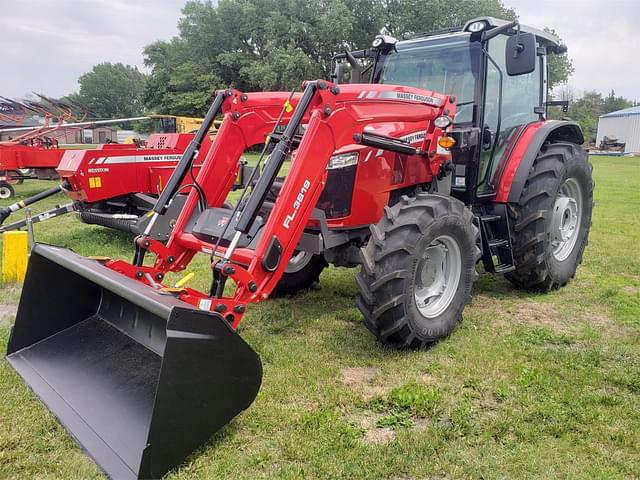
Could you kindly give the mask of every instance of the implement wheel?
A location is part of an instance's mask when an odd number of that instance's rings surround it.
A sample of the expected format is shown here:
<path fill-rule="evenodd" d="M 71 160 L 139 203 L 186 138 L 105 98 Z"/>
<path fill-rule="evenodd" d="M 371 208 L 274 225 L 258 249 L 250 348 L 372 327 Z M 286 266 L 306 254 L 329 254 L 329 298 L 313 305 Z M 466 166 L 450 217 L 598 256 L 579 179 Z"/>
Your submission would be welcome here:
<path fill-rule="evenodd" d="M 20 178 L 16 178 L 14 177 L 19 177 L 22 175 L 19 171 L 13 170 L 11 170 L 7 172 L 8 182 L 9 183 L 13 185 L 17 184 L 21 184 L 25 181 L 24 180 Z"/>
<path fill-rule="evenodd" d="M 0 181 L 0 199 L 7 199 L 11 198 L 15 195 L 15 191 L 11 184 L 7 182 L 2 181 L 1 183 Z"/>
<path fill-rule="evenodd" d="M 575 276 L 577 266 L 581 263 L 591 224 L 593 203 L 593 192 L 592 167 L 584 150 L 578 145 L 570 143 L 550 143 L 540 151 L 534 163 L 517 204 L 511 205 L 509 211 L 513 228 L 513 251 L 516 270 L 505 275 L 515 286 L 538 291 L 548 291 L 564 285 Z"/>
<path fill-rule="evenodd" d="M 357 304 L 364 317 L 367 328 L 382 342 L 397 348 L 419 348 L 447 337 L 461 320 L 464 307 L 469 301 L 473 282 L 477 277 L 475 265 L 480 257 L 479 230 L 473 220 L 472 212 L 459 201 L 451 197 L 433 194 L 419 194 L 416 198 L 404 196 L 399 203 L 385 209 L 384 217 L 375 225 L 371 226 L 372 234 L 366 247 L 361 250 L 362 269 L 356 278 L 360 292 Z"/>

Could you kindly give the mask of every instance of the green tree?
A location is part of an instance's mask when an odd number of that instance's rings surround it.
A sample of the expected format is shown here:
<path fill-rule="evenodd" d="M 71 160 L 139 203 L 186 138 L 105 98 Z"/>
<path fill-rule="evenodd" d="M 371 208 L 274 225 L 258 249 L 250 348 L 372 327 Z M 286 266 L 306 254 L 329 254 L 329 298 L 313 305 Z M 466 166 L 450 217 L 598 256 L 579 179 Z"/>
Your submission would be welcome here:
<path fill-rule="evenodd" d="M 297 86 L 304 78 L 327 78 L 330 74 L 331 56 L 346 49 L 366 48 L 382 27 L 399 37 L 416 32 L 462 25 L 471 18 L 484 15 L 513 19 L 516 12 L 504 7 L 500 0 L 449 0 L 445 3 L 441 0 L 290 0 L 220 0 L 215 4 L 208 0 L 191 0 L 186 3 L 178 24 L 179 36 L 169 41 L 157 42 L 144 48 L 145 63 L 153 70 L 144 95 L 147 107 L 167 113 L 203 114 L 213 89 L 231 86 L 245 91 L 258 90 L 288 90 Z"/>
<path fill-rule="evenodd" d="M 570 105 L 569 112 L 569 117 L 578 122 L 583 131 L 586 142 L 594 142 L 596 138 L 598 122 L 599 116 L 604 113 L 604 100 L 601 94 L 595 91 L 586 91 L 581 98 Z"/>
<path fill-rule="evenodd" d="M 77 102 L 86 106 L 95 117 L 106 118 L 128 117 L 140 115 L 144 109 L 143 98 L 145 87 L 146 76 L 135 67 L 118 63 L 113 64 L 106 62 L 94 66 L 91 72 L 83 74 L 78 80 L 80 87 L 79 93 L 69 96 Z"/>
<path fill-rule="evenodd" d="M 575 72 L 572 61 L 566 52 L 561 54 L 553 54 L 548 56 L 548 85 L 551 90 L 558 85 L 567 82 L 568 78 Z M 547 27 L 545 27 L 545 31 L 557 37 L 562 44 L 562 41 L 555 30 Z"/>
<path fill-rule="evenodd" d="M 621 96 L 616 96 L 614 90 L 612 89 L 607 97 L 604 98 L 602 113 L 604 114 L 634 106 L 634 102 L 631 101 Z"/>

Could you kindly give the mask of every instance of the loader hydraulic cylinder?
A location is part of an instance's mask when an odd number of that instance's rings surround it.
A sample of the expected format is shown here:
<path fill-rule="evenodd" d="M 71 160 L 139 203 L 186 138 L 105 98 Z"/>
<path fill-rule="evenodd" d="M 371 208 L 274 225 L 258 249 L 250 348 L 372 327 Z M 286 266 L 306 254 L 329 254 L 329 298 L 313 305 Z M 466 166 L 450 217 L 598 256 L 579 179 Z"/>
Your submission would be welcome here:
<path fill-rule="evenodd" d="M 191 167 L 195 158 L 200 150 L 202 144 L 222 106 L 225 96 L 229 95 L 231 91 L 220 91 L 216 93 L 215 98 L 200 127 L 195 136 L 183 154 L 174 172 L 171 176 L 166 186 L 161 193 L 152 210 L 157 214 L 161 215 L 165 213 L 168 207 L 169 202 L 176 194 L 181 187 L 183 181 Z"/>
<path fill-rule="evenodd" d="M 312 99 L 317 87 L 316 83 L 310 81 L 306 86 L 299 103 L 290 121 L 281 136 L 279 141 L 271 154 L 262 174 L 257 182 L 239 219 L 235 228 L 237 232 L 247 233 L 251 227 L 272 186 L 279 171 L 285 159 L 304 116 Z"/>

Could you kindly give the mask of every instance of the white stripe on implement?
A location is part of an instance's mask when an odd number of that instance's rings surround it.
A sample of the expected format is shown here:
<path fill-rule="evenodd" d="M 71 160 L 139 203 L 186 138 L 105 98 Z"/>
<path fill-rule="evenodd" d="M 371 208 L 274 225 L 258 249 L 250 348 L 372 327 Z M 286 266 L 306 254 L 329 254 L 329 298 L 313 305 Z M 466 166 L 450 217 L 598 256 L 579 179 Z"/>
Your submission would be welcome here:
<path fill-rule="evenodd" d="M 181 155 L 143 155 L 131 156 L 129 155 L 127 156 L 107 157 L 104 162 L 104 164 L 132 163 L 143 162 L 177 162 L 181 159 Z"/>

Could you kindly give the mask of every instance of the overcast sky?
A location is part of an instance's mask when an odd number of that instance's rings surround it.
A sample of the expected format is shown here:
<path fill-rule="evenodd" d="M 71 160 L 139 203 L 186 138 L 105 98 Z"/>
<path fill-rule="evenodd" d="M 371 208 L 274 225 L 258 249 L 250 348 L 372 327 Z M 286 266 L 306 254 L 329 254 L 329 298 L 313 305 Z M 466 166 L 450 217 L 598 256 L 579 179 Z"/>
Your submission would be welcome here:
<path fill-rule="evenodd" d="M 56 98 L 78 90 L 77 78 L 98 63 L 106 61 L 136 65 L 143 69 L 142 48 L 155 40 L 168 39 L 177 34 L 176 24 L 185 0 L 0 0 L 1 7 L 0 20 L 1 43 L 0 96 L 20 97 L 34 90 Z M 555 29 L 567 45 L 576 70 L 569 82 L 578 92 L 594 89 L 606 94 L 613 88 L 617 94 L 640 101 L 640 36 L 638 24 L 640 20 L 640 0 L 502 0 L 506 6 L 515 8 L 523 23 L 538 27 L 548 26 Z"/>

